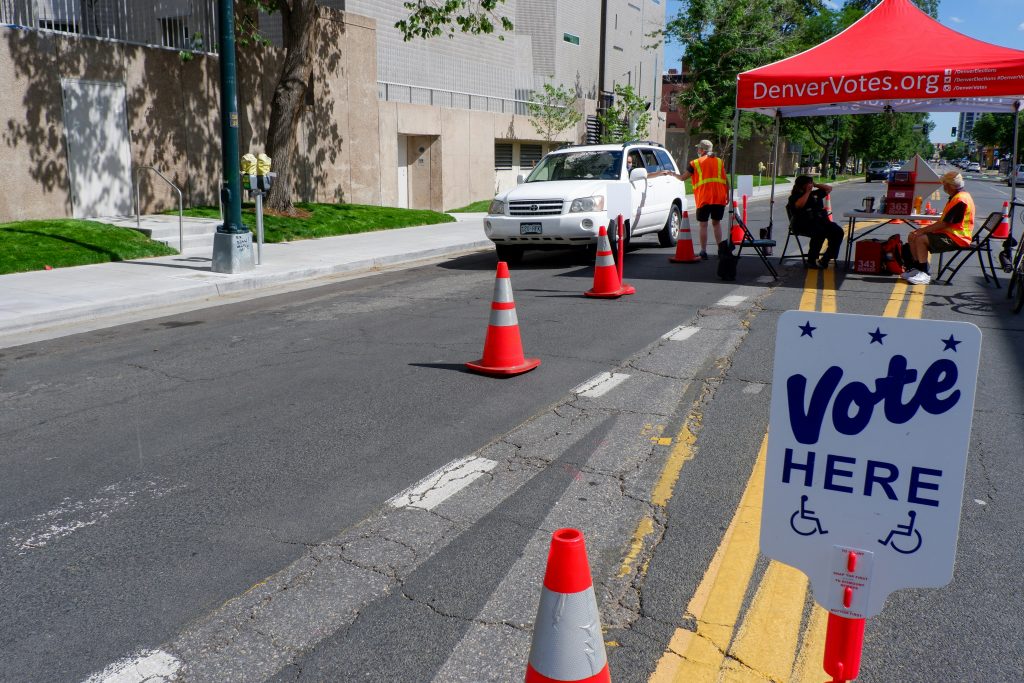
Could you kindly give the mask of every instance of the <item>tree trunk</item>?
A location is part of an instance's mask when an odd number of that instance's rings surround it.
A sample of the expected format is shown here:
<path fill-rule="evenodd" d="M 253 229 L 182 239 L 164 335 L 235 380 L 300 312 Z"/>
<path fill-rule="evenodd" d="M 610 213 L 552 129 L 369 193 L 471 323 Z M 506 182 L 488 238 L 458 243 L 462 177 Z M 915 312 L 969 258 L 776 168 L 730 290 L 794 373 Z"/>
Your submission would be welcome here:
<path fill-rule="evenodd" d="M 293 0 L 280 3 L 280 7 L 286 50 L 282 71 L 273 95 L 267 139 L 267 154 L 273 159 L 273 167 L 278 176 L 267 198 L 267 208 L 277 212 L 289 214 L 294 212 L 291 193 L 294 177 L 297 126 L 303 111 L 307 89 L 312 71 L 312 58 L 317 32 L 317 13 L 316 0 Z"/>
<path fill-rule="evenodd" d="M 851 141 L 847 139 L 842 142 L 839 155 L 839 172 L 844 174 L 851 154 Z"/>

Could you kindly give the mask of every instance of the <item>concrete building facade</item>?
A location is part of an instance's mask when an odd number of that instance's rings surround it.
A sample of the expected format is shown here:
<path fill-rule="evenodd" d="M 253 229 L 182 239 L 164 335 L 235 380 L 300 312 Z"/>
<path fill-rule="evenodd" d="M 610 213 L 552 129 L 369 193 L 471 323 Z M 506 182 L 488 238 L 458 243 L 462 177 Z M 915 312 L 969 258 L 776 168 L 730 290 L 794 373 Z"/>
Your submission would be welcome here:
<path fill-rule="evenodd" d="M 552 141 L 542 140 L 529 121 L 525 104 L 545 81 L 565 84 L 576 89 L 584 115 L 594 116 L 603 92 L 625 78 L 639 89 L 657 66 L 657 53 L 645 49 L 639 32 L 664 24 L 664 7 L 656 0 L 508 0 L 501 8 L 517 26 L 506 38 L 467 35 L 403 42 L 394 24 L 404 13 L 402 0 L 324 0 L 318 16 L 319 32 L 311 89 L 299 125 L 300 161 L 291 181 L 297 200 L 377 204 L 446 210 L 489 197 L 527 171 L 552 147 L 584 140 L 587 120 Z M 219 79 L 217 55 L 203 51 L 217 33 L 212 23 L 214 0 L 99 0 L 90 4 L 107 17 L 81 14 L 84 5 L 73 0 L 11 0 L 0 7 L 0 75 L 8 94 L 0 103 L 9 191 L 0 194 L 0 222 L 20 219 L 133 213 L 136 176 L 143 213 L 177 207 L 177 195 L 151 168 L 182 189 L 186 206 L 217 204 L 220 179 Z M 278 48 L 238 48 L 241 150 L 259 152 L 263 150 L 272 95 L 284 52 Z M 273 39 L 273 17 L 262 17 L 261 25 Z M 617 20 L 626 34 L 607 36 Z M 605 16 L 605 53 L 602 49 L 601 15 Z M 178 54 L 183 47 L 195 49 L 190 58 Z M 660 97 L 660 78 L 650 94 Z"/>

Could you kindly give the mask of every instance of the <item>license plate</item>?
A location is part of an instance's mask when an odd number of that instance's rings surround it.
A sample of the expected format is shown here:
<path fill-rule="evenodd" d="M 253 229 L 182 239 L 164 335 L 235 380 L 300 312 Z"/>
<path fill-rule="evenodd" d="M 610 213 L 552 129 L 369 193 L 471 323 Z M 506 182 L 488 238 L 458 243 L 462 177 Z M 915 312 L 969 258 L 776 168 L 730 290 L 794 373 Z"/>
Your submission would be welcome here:
<path fill-rule="evenodd" d="M 520 225 L 520 234 L 542 234 L 542 223 L 536 222 L 522 222 Z"/>

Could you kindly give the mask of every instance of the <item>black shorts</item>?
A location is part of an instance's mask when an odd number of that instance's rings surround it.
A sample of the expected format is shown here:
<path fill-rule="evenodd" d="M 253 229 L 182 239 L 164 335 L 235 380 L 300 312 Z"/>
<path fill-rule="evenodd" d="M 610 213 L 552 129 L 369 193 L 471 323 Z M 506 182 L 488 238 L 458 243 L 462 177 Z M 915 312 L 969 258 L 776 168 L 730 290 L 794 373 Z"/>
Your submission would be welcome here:
<path fill-rule="evenodd" d="M 952 239 L 948 234 L 941 232 L 935 232 L 931 233 L 927 233 L 929 253 L 938 253 L 958 250 L 963 248 Z"/>
<path fill-rule="evenodd" d="M 708 204 L 697 208 L 696 213 L 696 220 L 699 222 L 707 222 L 709 219 L 714 220 L 722 220 L 726 206 L 717 204 Z"/>

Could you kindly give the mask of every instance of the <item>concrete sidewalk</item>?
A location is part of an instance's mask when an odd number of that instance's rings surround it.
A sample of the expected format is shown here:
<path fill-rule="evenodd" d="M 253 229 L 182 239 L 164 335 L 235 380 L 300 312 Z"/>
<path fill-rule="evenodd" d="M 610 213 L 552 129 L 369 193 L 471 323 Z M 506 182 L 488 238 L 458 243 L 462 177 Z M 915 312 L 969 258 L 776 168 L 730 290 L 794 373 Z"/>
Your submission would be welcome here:
<path fill-rule="evenodd" d="M 152 317 L 176 313 L 175 307 L 214 305 L 274 291 L 331 276 L 362 273 L 428 259 L 490 249 L 492 244 L 483 233 L 483 214 L 454 214 L 457 222 L 265 245 L 260 265 L 248 273 L 222 274 L 211 272 L 212 247 L 189 247 L 180 255 L 21 273 L 0 276 L 0 348 L 128 322 L 147 312 Z M 165 226 L 175 233 L 169 244 L 177 246 L 177 216 L 143 216 L 143 227 Z M 767 200 L 770 187 L 756 187 L 752 201 Z M 135 219 L 98 219 L 125 227 L 135 227 Z M 789 183 L 780 185 L 784 193 Z"/>

